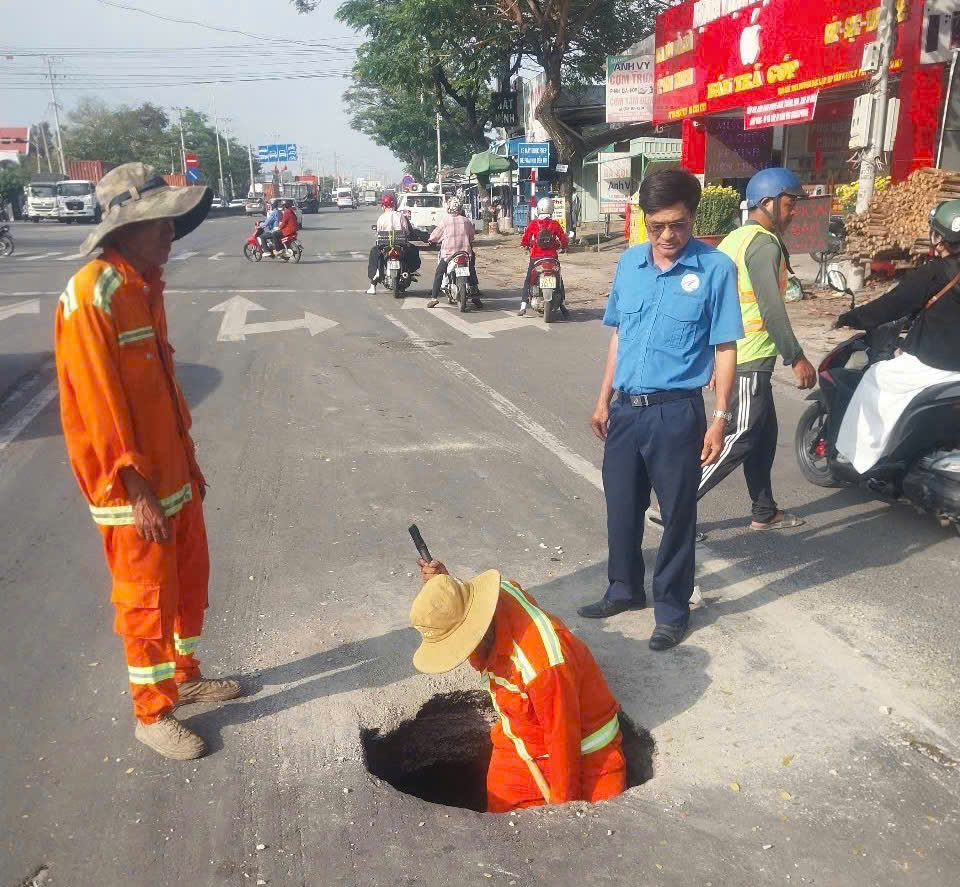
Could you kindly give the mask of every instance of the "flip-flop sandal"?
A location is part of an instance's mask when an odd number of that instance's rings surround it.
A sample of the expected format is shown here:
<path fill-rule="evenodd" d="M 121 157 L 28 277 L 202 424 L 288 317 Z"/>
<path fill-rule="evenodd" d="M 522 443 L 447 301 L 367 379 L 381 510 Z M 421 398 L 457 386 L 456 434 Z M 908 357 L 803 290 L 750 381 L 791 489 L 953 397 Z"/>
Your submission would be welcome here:
<path fill-rule="evenodd" d="M 760 526 L 750 525 L 750 529 L 754 531 L 762 531 L 797 528 L 804 525 L 805 521 L 795 515 L 785 512 L 783 520 Z"/>

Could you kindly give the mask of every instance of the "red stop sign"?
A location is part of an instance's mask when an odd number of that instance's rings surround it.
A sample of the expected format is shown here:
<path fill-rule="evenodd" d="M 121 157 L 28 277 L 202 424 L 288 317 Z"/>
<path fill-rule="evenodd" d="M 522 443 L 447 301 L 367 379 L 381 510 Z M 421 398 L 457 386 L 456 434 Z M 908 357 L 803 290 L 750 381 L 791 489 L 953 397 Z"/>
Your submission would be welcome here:
<path fill-rule="evenodd" d="M 186 167 L 191 168 L 196 168 L 198 165 L 198 159 L 196 154 L 191 153 L 187 153 L 185 156 Z"/>

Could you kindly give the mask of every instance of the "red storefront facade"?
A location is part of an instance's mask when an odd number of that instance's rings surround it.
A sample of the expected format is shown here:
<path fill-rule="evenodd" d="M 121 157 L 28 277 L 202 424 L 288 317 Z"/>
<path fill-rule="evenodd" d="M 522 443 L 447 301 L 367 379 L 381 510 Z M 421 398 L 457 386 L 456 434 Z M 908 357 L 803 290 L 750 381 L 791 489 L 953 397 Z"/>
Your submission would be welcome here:
<path fill-rule="evenodd" d="M 656 23 L 654 123 L 683 122 L 683 161 L 689 170 L 704 174 L 707 155 L 707 119 L 717 116 L 743 116 L 747 127 L 782 126 L 795 137 L 784 142 L 804 166 L 810 183 L 844 153 L 852 153 L 847 149 L 853 94 L 864 91 L 870 75 L 860 69 L 865 45 L 876 39 L 880 0 L 689 0 L 662 13 Z M 892 160 L 892 173 L 898 180 L 919 166 L 932 165 L 943 93 L 944 64 L 920 64 L 924 11 L 923 0 L 897 0 L 897 46 L 891 66 L 893 89 L 902 102 Z M 807 133 L 798 141 L 795 124 L 804 124 Z"/>

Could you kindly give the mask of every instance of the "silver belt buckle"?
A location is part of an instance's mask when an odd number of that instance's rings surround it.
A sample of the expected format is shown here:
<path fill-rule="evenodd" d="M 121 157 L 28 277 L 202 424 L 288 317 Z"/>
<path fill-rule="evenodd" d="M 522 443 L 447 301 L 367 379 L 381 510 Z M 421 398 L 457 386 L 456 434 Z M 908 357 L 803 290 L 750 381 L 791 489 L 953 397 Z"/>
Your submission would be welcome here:
<path fill-rule="evenodd" d="M 632 406 L 637 407 L 645 407 L 649 406 L 649 400 L 647 395 L 630 395 L 630 401 Z"/>

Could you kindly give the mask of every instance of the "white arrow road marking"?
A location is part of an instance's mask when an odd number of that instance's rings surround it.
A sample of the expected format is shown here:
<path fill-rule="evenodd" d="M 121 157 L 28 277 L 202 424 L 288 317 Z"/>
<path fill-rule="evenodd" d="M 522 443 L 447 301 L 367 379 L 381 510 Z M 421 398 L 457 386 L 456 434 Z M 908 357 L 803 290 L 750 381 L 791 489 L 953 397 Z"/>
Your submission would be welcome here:
<path fill-rule="evenodd" d="M 244 341 L 246 335 L 300 329 L 306 329 L 312 337 L 339 324 L 337 322 L 306 311 L 302 319 L 287 321 L 275 321 L 246 324 L 246 314 L 251 311 L 265 310 L 263 307 L 241 296 L 235 296 L 209 309 L 210 312 L 223 312 L 224 316 L 216 341 Z"/>
<path fill-rule="evenodd" d="M 167 260 L 170 262 L 179 261 L 183 261 L 189 258 L 198 254 L 197 251 L 185 251 L 171 257 Z"/>
<path fill-rule="evenodd" d="M 212 256 L 208 257 L 208 260 L 213 261 L 220 261 L 225 254 L 224 252 L 219 252 Z"/>
<path fill-rule="evenodd" d="M 39 300 L 35 299 L 4 306 L 0 306 L 0 321 L 19 314 L 39 314 Z"/>
<path fill-rule="evenodd" d="M 55 252 L 51 252 L 40 254 L 21 256 L 18 258 L 22 261 L 33 261 L 41 259 L 49 258 L 61 255 L 60 251 Z"/>
<path fill-rule="evenodd" d="M 408 298 L 404 300 L 403 309 L 421 308 L 430 311 L 432 316 L 436 317 L 471 338 L 484 339 L 493 338 L 492 333 L 528 327 L 532 327 L 545 332 L 549 331 L 550 326 L 529 318 L 521 318 L 510 312 L 506 311 L 500 312 L 505 316 L 498 318 L 484 321 L 472 322 L 463 319 L 456 306 L 445 305 L 430 309 L 426 309 L 426 302 L 421 300 L 412 301 Z M 455 310 L 444 311 L 437 310 L 442 307 L 450 308 Z"/>
<path fill-rule="evenodd" d="M 86 254 L 80 253 L 64 256 L 57 259 L 59 261 L 67 261 L 81 259 L 86 257 Z"/>

